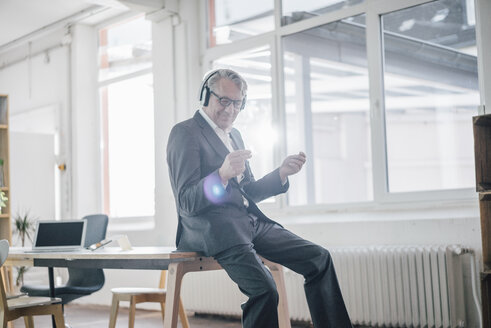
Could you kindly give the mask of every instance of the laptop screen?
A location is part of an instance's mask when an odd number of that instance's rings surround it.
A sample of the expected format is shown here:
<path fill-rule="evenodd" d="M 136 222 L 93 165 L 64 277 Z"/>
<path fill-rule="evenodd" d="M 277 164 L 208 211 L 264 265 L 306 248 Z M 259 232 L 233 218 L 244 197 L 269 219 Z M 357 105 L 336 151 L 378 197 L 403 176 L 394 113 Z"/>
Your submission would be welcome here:
<path fill-rule="evenodd" d="M 78 247 L 83 246 L 83 241 L 85 229 L 85 220 L 76 220 L 72 221 L 38 221 L 38 223 L 34 248 L 41 247 Z"/>

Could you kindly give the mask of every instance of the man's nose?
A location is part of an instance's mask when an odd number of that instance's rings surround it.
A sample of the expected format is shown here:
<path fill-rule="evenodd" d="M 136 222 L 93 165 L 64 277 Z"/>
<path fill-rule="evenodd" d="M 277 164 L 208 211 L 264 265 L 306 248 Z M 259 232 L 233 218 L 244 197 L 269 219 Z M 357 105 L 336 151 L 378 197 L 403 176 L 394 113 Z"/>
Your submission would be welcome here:
<path fill-rule="evenodd" d="M 234 111 L 234 105 L 232 101 L 228 106 L 225 106 L 225 109 L 227 112 L 232 114 Z"/>

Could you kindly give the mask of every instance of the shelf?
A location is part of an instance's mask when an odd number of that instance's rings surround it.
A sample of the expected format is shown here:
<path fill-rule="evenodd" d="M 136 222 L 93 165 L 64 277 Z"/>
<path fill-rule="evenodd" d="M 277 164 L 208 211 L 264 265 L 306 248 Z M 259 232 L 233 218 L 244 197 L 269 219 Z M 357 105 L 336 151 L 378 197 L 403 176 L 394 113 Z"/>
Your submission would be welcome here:
<path fill-rule="evenodd" d="M 487 115 L 483 115 L 475 116 L 473 118 L 473 123 L 474 125 L 483 126 L 491 126 L 491 114 L 485 114 Z"/>
<path fill-rule="evenodd" d="M 8 125 L 6 124 L 0 124 L 0 130 L 3 129 L 8 129 Z"/>
<path fill-rule="evenodd" d="M 479 195 L 479 200 L 482 201 L 490 201 L 491 199 L 491 192 L 480 192 Z"/>
<path fill-rule="evenodd" d="M 7 214 L 0 214 L 0 219 L 4 218 L 8 218 L 7 219 L 11 217 Z"/>

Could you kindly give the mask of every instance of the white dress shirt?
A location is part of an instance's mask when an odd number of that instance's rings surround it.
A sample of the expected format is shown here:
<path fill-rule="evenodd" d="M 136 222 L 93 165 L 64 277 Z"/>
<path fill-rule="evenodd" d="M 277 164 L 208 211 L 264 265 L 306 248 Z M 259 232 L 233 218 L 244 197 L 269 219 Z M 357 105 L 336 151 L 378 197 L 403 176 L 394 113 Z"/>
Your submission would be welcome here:
<path fill-rule="evenodd" d="M 234 149 L 232 145 L 232 141 L 230 135 L 231 128 L 226 131 L 217 126 L 215 122 L 212 121 L 205 111 L 202 108 L 198 110 L 200 114 L 211 127 L 229 151 L 233 153 Z M 237 178 L 239 183 L 244 177 L 243 173 L 237 176 Z M 228 184 L 228 183 L 224 185 L 225 188 Z"/>

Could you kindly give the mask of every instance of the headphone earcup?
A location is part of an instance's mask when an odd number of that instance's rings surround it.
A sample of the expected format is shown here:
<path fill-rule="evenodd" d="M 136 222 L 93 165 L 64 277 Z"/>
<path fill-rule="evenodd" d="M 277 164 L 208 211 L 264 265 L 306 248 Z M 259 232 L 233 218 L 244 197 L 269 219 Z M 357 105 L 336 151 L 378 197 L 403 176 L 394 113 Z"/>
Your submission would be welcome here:
<path fill-rule="evenodd" d="M 203 106 L 208 106 L 210 96 L 210 89 L 207 84 L 208 80 L 219 71 L 217 70 L 212 70 L 214 71 L 210 71 L 207 75 L 206 74 L 200 86 L 200 91 L 198 97 L 199 101 L 201 102 Z M 204 90 L 206 92 L 203 99 L 203 94 Z"/>
<path fill-rule="evenodd" d="M 204 89 L 206 93 L 205 94 L 204 100 L 203 102 L 203 106 L 208 106 L 210 97 L 211 95 L 210 88 L 207 86 L 205 86 Z"/>
<path fill-rule="evenodd" d="M 241 107 L 240 106 L 240 110 L 243 110 L 245 107 L 246 102 L 247 98 L 247 94 L 246 96 L 244 96 Z"/>

